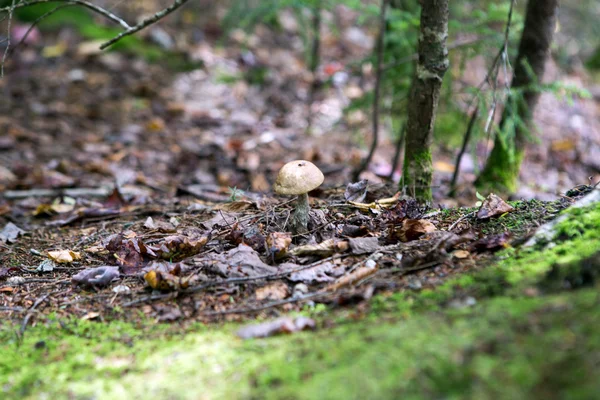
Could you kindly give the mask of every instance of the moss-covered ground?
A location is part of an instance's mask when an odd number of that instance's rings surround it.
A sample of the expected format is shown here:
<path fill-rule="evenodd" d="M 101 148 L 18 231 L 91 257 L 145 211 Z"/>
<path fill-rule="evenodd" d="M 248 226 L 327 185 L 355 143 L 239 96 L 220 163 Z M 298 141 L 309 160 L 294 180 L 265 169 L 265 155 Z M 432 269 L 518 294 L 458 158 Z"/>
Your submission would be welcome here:
<path fill-rule="evenodd" d="M 545 248 L 509 249 L 500 254 L 496 263 L 471 274 L 453 278 L 437 289 L 377 296 L 371 302 L 370 312 L 357 318 L 352 308 L 305 310 L 319 322 L 319 330 L 289 336 L 243 341 L 235 336 L 236 324 L 176 326 L 145 323 L 101 322 L 48 318 L 27 329 L 21 341 L 16 336 L 19 326 L 5 322 L 0 324 L 0 398 L 73 398 L 80 399 L 160 398 L 171 399 L 264 398 L 298 399 L 303 398 L 383 398 L 424 399 L 434 398 L 513 399 L 593 399 L 600 391 L 600 295 L 597 281 L 600 246 L 600 205 L 587 208 L 565 210 L 572 216 L 559 225 L 555 241 Z"/>

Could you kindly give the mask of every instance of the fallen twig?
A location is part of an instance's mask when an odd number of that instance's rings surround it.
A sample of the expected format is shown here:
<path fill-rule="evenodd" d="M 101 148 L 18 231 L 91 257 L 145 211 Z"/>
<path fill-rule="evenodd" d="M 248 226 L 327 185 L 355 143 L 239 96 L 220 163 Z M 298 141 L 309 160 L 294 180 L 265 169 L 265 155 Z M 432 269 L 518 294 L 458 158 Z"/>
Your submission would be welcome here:
<path fill-rule="evenodd" d="M 453 223 L 447 230 L 448 231 L 450 231 L 458 225 L 459 223 L 467 218 L 476 214 L 476 211 L 473 211 L 473 212 L 466 214 L 462 216 Z"/>

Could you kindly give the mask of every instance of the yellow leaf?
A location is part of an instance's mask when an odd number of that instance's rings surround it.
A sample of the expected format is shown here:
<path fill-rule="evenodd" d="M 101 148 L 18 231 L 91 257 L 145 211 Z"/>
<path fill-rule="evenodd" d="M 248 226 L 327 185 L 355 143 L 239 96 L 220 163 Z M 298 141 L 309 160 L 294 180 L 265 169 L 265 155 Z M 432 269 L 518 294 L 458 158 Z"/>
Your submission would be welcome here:
<path fill-rule="evenodd" d="M 81 256 L 79 252 L 75 252 L 70 250 L 59 250 L 55 251 L 48 251 L 48 257 L 57 263 L 70 263 L 77 260 L 81 260 Z"/>

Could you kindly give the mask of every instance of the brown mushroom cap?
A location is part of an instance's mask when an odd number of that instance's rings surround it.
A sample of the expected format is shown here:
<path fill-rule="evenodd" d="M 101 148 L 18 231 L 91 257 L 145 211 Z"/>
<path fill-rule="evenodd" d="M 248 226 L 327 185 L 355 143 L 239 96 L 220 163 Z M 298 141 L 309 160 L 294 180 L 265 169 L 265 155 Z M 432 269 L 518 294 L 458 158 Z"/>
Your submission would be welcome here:
<path fill-rule="evenodd" d="M 321 185 L 324 180 L 324 176 L 317 166 L 308 161 L 302 160 L 295 160 L 284 165 L 280 170 L 273 186 L 275 193 L 285 195 L 297 195 L 307 193 Z"/>

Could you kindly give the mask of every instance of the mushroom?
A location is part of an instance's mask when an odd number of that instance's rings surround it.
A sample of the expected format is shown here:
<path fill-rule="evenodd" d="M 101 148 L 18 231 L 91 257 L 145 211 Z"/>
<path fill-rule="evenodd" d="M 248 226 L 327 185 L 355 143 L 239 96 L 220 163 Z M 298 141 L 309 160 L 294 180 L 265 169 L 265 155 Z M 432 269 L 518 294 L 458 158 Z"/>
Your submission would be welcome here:
<path fill-rule="evenodd" d="M 280 170 L 273 186 L 275 193 L 283 195 L 298 195 L 295 211 L 291 222 L 292 230 L 296 233 L 305 233 L 307 229 L 310 208 L 308 200 L 308 193 L 321 185 L 324 180 L 324 176 L 317 166 L 308 161 L 302 160 L 296 160 L 286 163 Z"/>

